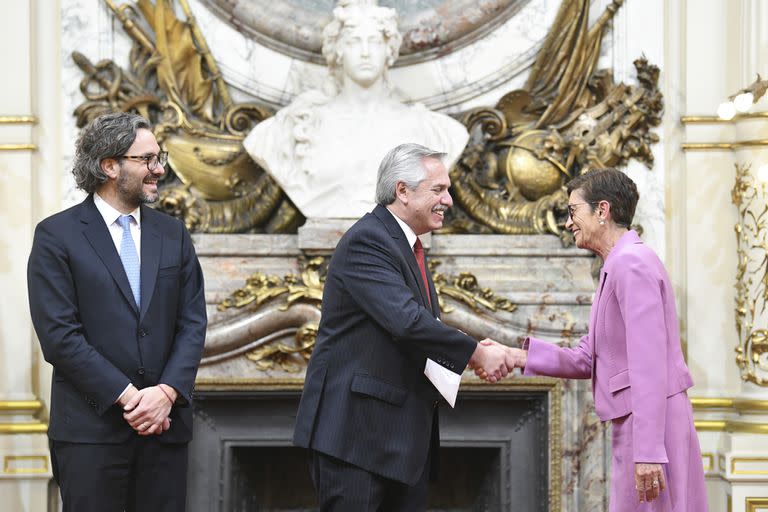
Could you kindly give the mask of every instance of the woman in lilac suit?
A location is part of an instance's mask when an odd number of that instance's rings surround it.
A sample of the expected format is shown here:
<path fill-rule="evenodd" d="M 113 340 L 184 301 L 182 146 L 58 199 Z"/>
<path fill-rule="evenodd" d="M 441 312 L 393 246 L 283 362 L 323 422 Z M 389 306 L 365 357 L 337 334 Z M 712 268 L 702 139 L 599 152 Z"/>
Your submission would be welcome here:
<path fill-rule="evenodd" d="M 601 420 L 612 422 L 612 468 L 609 511 L 707 512 L 705 484 L 699 444 L 693 421 L 691 405 L 686 393 L 693 383 L 682 354 L 673 290 L 665 268 L 655 253 L 642 242 L 634 230 L 629 229 L 638 199 L 637 188 L 632 180 L 616 169 L 592 170 L 568 183 L 569 196 L 567 229 L 572 231 L 577 246 L 595 252 L 604 261 L 591 311 L 588 334 L 574 348 L 566 348 L 531 337 L 524 342 L 523 349 L 510 348 L 508 362 L 524 369 L 524 375 L 542 375 L 566 378 L 592 379 L 596 411 Z"/>

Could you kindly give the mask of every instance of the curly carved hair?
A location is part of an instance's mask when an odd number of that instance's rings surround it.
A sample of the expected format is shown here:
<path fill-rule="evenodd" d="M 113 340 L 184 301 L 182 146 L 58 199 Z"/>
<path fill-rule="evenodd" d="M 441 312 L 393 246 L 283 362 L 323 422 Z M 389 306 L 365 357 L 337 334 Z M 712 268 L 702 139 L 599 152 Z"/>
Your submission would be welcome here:
<path fill-rule="evenodd" d="M 402 37 L 398 29 L 397 13 L 394 9 L 378 6 L 375 0 L 339 0 L 337 7 L 333 11 L 333 20 L 323 28 L 323 38 L 322 53 L 330 70 L 339 83 L 342 79 L 342 66 L 343 50 L 340 44 L 346 32 L 355 27 L 361 19 L 366 18 L 372 19 L 381 31 L 388 49 L 387 68 L 391 67 L 397 59 L 402 41 Z"/>

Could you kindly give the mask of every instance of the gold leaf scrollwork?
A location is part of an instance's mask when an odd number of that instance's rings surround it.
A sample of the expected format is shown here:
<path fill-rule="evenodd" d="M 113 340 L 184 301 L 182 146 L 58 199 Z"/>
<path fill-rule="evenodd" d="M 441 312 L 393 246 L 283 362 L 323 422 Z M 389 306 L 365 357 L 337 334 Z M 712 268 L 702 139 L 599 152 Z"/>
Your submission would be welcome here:
<path fill-rule="evenodd" d="M 499 140 L 503 138 L 507 135 L 508 128 L 506 119 L 503 113 L 499 110 L 485 107 L 481 107 L 466 112 L 462 117 L 461 121 L 471 131 L 478 127 L 487 135 L 489 140 Z"/>
<path fill-rule="evenodd" d="M 274 343 L 263 346 L 248 352 L 244 356 L 255 363 L 260 370 L 272 370 L 276 364 L 280 366 L 282 370 L 291 373 L 299 373 L 303 366 L 295 362 L 294 356 L 299 355 L 305 363 L 309 361 L 316 340 L 318 329 L 318 325 L 314 323 L 308 323 L 299 328 L 296 333 L 294 346 L 287 345 L 283 343 Z"/>
<path fill-rule="evenodd" d="M 438 298 L 441 311 L 448 314 L 456 308 L 446 305 L 445 296 L 470 306 L 474 311 L 478 311 L 482 308 L 492 311 L 502 310 L 512 312 L 516 310 L 517 306 L 507 299 L 499 297 L 488 287 L 481 288 L 475 275 L 468 272 L 460 272 L 458 276 L 439 273 L 435 269 L 442 263 L 438 260 L 430 260 L 429 265 Z"/>
<path fill-rule="evenodd" d="M 236 290 L 218 305 L 218 309 L 222 311 L 232 308 L 243 308 L 247 306 L 257 308 L 279 297 L 284 298 L 279 310 L 286 310 L 295 302 L 303 302 L 321 306 L 323 289 L 328 262 L 328 258 L 316 257 L 308 260 L 304 259 L 298 260 L 301 268 L 299 274 L 288 274 L 281 278 L 258 272 L 248 278 L 244 287 Z M 280 342 L 272 342 L 258 347 L 245 353 L 247 359 L 256 363 L 260 370 L 272 370 L 277 364 L 284 371 L 291 373 L 298 373 L 303 367 L 295 361 L 297 355 L 308 361 L 316 340 L 318 325 L 313 322 L 308 322 L 297 329 L 293 346 Z"/>
<path fill-rule="evenodd" d="M 258 307 L 271 300 L 284 295 L 284 304 L 279 308 L 285 310 L 295 302 L 300 301 L 315 304 L 318 308 L 321 306 L 323 289 L 327 270 L 328 258 L 315 257 L 308 260 L 301 258 L 299 262 L 301 269 L 299 274 L 287 274 L 282 278 L 258 272 L 247 278 L 245 286 L 236 290 L 218 305 L 218 310 L 223 311 L 230 308 L 241 308 L 251 305 Z"/>
<path fill-rule="evenodd" d="M 557 234 L 564 240 L 563 229 L 566 218 L 563 185 L 573 177 L 593 167 L 623 167 L 632 157 L 651 167 L 653 163 L 651 147 L 659 138 L 650 129 L 660 123 L 664 100 L 658 89 L 659 70 L 643 57 L 635 61 L 638 85 L 615 84 L 609 70 L 596 70 L 603 32 L 624 0 L 612 1 L 592 27 L 588 26 L 590 1 L 586 0 L 563 0 L 557 17 L 537 57 L 525 88 L 509 92 L 500 99 L 494 108 L 479 108 L 465 113 L 461 119 L 470 131 L 472 140 L 451 172 L 456 208 L 443 231 L 456 233 Z"/>
<path fill-rule="evenodd" d="M 736 362 L 741 372 L 742 379 L 763 386 L 768 386 L 768 319 L 766 315 L 766 306 L 768 302 L 768 191 L 766 182 L 755 179 L 751 172 L 751 164 L 736 164 L 736 178 L 731 194 L 732 201 L 739 211 L 739 221 L 734 227 L 737 245 L 737 263 L 735 309 L 735 320 L 739 341 L 736 351 Z"/>

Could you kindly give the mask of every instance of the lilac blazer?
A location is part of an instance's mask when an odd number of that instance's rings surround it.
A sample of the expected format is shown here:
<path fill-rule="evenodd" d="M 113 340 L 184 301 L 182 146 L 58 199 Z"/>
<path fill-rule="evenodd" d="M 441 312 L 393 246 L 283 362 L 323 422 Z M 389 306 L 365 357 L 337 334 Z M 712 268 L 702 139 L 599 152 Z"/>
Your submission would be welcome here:
<path fill-rule="evenodd" d="M 668 463 L 664 442 L 667 398 L 690 388 L 693 383 L 682 353 L 673 290 L 665 268 L 655 253 L 642 243 L 636 232 L 632 230 L 622 236 L 609 254 L 601 271 L 600 279 L 591 310 L 588 334 L 574 348 L 565 348 L 534 338 L 527 338 L 523 346 L 529 350 L 524 375 L 542 375 L 567 378 L 592 378 L 596 413 L 603 422 L 633 413 L 634 462 Z"/>

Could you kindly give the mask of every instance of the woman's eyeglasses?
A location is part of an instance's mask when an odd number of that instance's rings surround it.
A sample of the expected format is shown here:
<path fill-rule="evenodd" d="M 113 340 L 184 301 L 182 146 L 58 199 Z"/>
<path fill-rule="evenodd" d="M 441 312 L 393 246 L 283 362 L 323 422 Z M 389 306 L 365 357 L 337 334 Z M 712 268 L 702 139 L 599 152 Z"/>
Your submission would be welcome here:
<path fill-rule="evenodd" d="M 581 203 L 577 203 L 569 204 L 567 206 L 567 210 L 570 218 L 573 218 L 574 215 L 576 210 L 576 206 L 584 205 L 588 204 L 591 205 L 595 205 L 599 203 L 597 202 L 585 202 Z"/>

